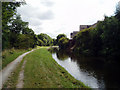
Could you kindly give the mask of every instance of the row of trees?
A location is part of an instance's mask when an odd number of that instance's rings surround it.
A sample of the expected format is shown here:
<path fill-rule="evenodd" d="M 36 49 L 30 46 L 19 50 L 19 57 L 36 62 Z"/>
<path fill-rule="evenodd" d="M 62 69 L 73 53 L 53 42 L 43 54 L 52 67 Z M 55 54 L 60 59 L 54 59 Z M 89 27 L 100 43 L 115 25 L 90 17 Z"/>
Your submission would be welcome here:
<path fill-rule="evenodd" d="M 70 51 L 71 49 L 74 53 L 79 54 L 90 55 L 99 56 L 103 56 L 108 58 L 108 62 L 109 60 L 112 61 L 118 61 L 120 60 L 116 58 L 120 58 L 120 1 L 119 4 L 118 4 L 116 9 L 115 16 L 110 16 L 112 17 L 105 16 L 104 20 L 103 21 L 99 21 L 96 26 L 95 28 L 91 27 L 87 29 L 85 29 L 81 31 L 73 38 L 72 42 L 66 37 L 65 36 L 59 39 L 59 43 L 58 44 L 61 49 L 66 49 Z"/>
<path fill-rule="evenodd" d="M 66 49 L 66 48 L 68 45 L 69 40 L 65 34 L 59 34 L 57 37 L 56 41 L 59 46 L 60 49 Z"/>
<path fill-rule="evenodd" d="M 120 7 L 118 4 L 116 11 L 115 16 L 107 17 L 106 15 L 105 18 L 103 21 L 100 21 L 98 22 L 96 27 L 94 28 L 90 27 L 92 28 L 85 29 L 79 32 L 73 39 L 74 42 L 75 40 L 74 49 L 73 51 L 79 53 L 90 55 L 94 55 L 96 56 L 100 55 L 102 56 L 106 56 L 112 59 L 113 58 L 120 58 Z M 116 59 L 114 60 L 119 60 L 117 59 Z"/>
<path fill-rule="evenodd" d="M 59 42 L 60 47 L 66 47 L 63 45 L 61 45 L 66 43 L 68 42 L 68 38 L 63 34 L 59 34 L 57 37 L 57 39 L 52 39 L 49 35 L 42 33 L 38 35 L 35 34 L 33 30 L 28 27 L 29 23 L 28 22 L 24 22 L 21 18 L 22 17 L 18 14 L 17 13 L 17 7 L 21 7 L 20 6 L 25 4 L 26 3 L 14 2 L 3 2 L 2 5 L 2 47 L 3 51 L 5 49 L 14 48 L 12 47 L 19 49 L 26 49 L 35 47 L 37 45 L 41 46 L 45 46 L 58 45 Z"/>
<path fill-rule="evenodd" d="M 53 40 L 49 35 L 42 33 L 38 35 L 37 34 L 38 40 L 38 45 L 41 46 L 49 46 L 53 45 Z"/>
<path fill-rule="evenodd" d="M 67 47 L 66 46 L 68 45 L 69 40 L 65 34 L 59 34 L 56 38 L 58 39 L 52 39 L 49 35 L 42 33 L 38 35 L 37 36 L 37 45 L 42 46 L 52 46 L 59 45 L 59 48 L 63 49 Z"/>
<path fill-rule="evenodd" d="M 22 20 L 19 14 L 17 14 L 17 7 L 21 7 L 19 6 L 25 3 L 15 2 L 2 2 L 2 46 L 3 50 L 5 49 L 14 47 L 15 48 L 22 48 L 26 49 L 29 48 L 33 48 L 35 46 L 36 42 L 36 38 L 33 30 L 28 27 L 28 24 L 30 23 L 26 22 L 22 21 Z"/>

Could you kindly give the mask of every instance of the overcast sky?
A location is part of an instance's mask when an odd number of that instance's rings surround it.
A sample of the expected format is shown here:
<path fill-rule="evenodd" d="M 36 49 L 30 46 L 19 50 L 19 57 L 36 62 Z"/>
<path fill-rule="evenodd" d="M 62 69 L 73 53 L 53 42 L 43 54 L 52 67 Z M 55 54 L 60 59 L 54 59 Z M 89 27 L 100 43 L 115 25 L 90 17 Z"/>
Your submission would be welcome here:
<path fill-rule="evenodd" d="M 29 27 L 33 29 L 35 33 L 36 34 L 45 33 L 49 35 L 53 38 L 56 38 L 57 35 L 62 33 L 66 34 L 69 39 L 70 37 L 70 33 L 74 31 L 79 31 L 79 25 L 88 25 L 96 23 L 99 20 L 103 20 L 105 15 L 109 16 L 114 15 L 115 9 L 117 4 L 119 0 L 26 0 L 27 5 L 22 6 L 19 8 L 18 9 L 18 13 L 21 14 L 22 19 L 25 21 L 29 22 Z"/>

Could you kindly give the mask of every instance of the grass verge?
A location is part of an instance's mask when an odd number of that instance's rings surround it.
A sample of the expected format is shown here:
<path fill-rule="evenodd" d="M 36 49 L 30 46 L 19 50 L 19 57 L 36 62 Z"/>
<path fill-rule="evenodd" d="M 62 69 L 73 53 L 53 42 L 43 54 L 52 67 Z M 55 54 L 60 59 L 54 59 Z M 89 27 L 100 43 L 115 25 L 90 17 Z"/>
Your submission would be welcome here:
<path fill-rule="evenodd" d="M 25 70 L 24 75 L 24 88 L 88 88 L 90 87 L 86 86 L 81 82 L 72 77 L 65 69 L 58 64 L 56 62 L 52 57 L 51 53 L 46 50 L 48 49 L 44 48 L 40 48 L 40 49 L 34 51 L 27 55 L 26 55 L 24 59 L 27 60 L 24 70 Z"/>
<path fill-rule="evenodd" d="M 32 49 L 25 50 L 19 49 L 10 49 L 8 50 L 4 50 L 2 53 L 2 70 L 6 65 L 7 67 L 7 63 L 8 64 L 14 60 L 20 55 Z"/>

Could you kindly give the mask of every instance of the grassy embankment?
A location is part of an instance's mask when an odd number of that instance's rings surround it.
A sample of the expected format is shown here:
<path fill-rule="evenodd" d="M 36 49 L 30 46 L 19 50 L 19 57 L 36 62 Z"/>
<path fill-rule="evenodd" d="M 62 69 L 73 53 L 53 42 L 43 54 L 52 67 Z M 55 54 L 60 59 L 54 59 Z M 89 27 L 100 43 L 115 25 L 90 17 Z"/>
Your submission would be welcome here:
<path fill-rule="evenodd" d="M 40 48 L 40 49 L 34 51 L 27 55 L 26 56 L 24 59 L 25 60 L 27 60 L 25 67 L 24 80 L 24 88 L 89 88 L 86 86 L 81 82 L 73 78 L 66 70 L 56 63 L 56 62 L 52 57 L 51 53 L 46 50 L 48 49 L 44 48 Z"/>
<path fill-rule="evenodd" d="M 14 72 L 12 72 L 12 74 L 8 81 L 4 84 L 4 88 L 8 87 L 9 88 L 15 88 L 17 83 L 18 83 L 18 76 L 22 66 L 24 60 L 27 60 L 24 71 L 24 87 L 22 88 L 87 88 L 88 90 L 88 87 L 86 86 L 81 82 L 73 78 L 66 70 L 56 63 L 54 59 L 52 57 L 51 53 L 48 52 L 46 48 L 41 48 L 37 50 L 36 50 L 25 56 L 21 63 L 19 64 Z"/>
<path fill-rule="evenodd" d="M 14 60 L 20 55 L 32 49 L 25 50 L 21 49 L 10 49 L 8 50 L 4 50 L 2 53 L 2 70 L 6 65 L 7 67 L 7 63 L 8 64 Z"/>

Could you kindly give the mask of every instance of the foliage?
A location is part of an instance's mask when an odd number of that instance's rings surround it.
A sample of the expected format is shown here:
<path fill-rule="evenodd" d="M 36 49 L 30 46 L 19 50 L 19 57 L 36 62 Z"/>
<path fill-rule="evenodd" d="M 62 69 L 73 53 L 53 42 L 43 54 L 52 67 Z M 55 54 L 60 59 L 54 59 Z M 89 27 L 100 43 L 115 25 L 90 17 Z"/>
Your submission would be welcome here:
<path fill-rule="evenodd" d="M 116 10 L 115 14 L 116 18 L 120 21 L 120 2 L 119 0 L 117 7 L 116 5 Z"/>
<path fill-rule="evenodd" d="M 6 65 L 7 67 L 7 63 L 8 64 L 14 60 L 20 55 L 26 52 L 27 52 L 27 50 L 17 49 L 11 48 L 13 49 L 4 50 L 2 53 L 2 67 L 3 69 Z"/>
<path fill-rule="evenodd" d="M 18 36 L 17 43 L 15 43 L 15 47 L 19 48 L 19 49 L 23 48 L 22 49 L 34 48 L 35 44 L 35 40 L 33 36 L 31 35 L 25 34 L 21 34 Z"/>
<path fill-rule="evenodd" d="M 37 40 L 35 36 L 34 31 L 28 27 L 28 24 L 30 23 L 22 21 L 20 15 L 18 15 L 16 10 L 18 6 L 19 7 L 22 4 L 18 2 L 3 2 L 2 5 L 2 10 L 3 8 L 2 13 L 3 16 L 2 21 L 3 28 L 2 33 L 2 45 L 3 50 L 9 48 L 20 48 L 18 49 L 22 48 L 26 49 L 29 48 L 34 47 L 37 41 L 35 40 Z"/>
<path fill-rule="evenodd" d="M 103 51 L 105 55 L 113 56 L 114 57 L 119 56 L 120 49 L 119 45 L 120 47 L 120 41 L 119 43 L 120 39 L 120 22 L 117 20 L 119 19 L 117 19 L 113 16 L 111 17 L 106 17 L 105 19 L 102 23 L 102 27 L 98 28 L 98 32 L 100 30 L 104 31 L 103 32 L 100 36 L 102 40 L 103 44 Z"/>
<path fill-rule="evenodd" d="M 76 47 L 80 47 L 76 49 L 80 50 L 77 52 L 81 53 L 86 52 L 86 53 L 89 52 L 90 46 L 90 42 L 89 42 L 91 39 L 90 34 L 90 30 L 91 32 L 92 28 L 88 28 L 90 29 L 85 29 L 79 32 L 73 39 L 74 39 L 76 43 Z"/>
<path fill-rule="evenodd" d="M 38 39 L 38 41 L 37 45 L 39 46 L 43 46 L 44 44 L 44 42 L 42 40 Z"/>
<path fill-rule="evenodd" d="M 16 14 L 16 10 L 18 6 L 19 8 L 21 4 L 20 2 L 2 2 L 2 47 L 3 49 L 8 48 L 10 47 L 9 34 L 10 30 L 9 29 L 8 23 L 10 23 L 12 19 L 12 17 Z"/>
<path fill-rule="evenodd" d="M 23 22 L 21 19 L 20 15 L 18 15 L 17 14 L 16 19 L 13 19 L 10 26 L 9 25 L 10 29 L 10 34 L 9 34 L 10 36 L 9 40 L 10 38 L 10 47 L 21 48 L 27 49 L 28 48 L 34 47 L 35 43 L 34 32 L 32 29 L 28 28 L 28 22 Z"/>
<path fill-rule="evenodd" d="M 43 42 L 42 45 L 46 46 L 50 46 L 53 45 L 53 41 L 51 37 L 49 35 L 42 33 L 36 36 L 38 36 L 38 40 L 39 39 Z"/>
<path fill-rule="evenodd" d="M 57 39 L 53 39 L 53 45 L 56 46 L 57 44 Z"/>
<path fill-rule="evenodd" d="M 69 40 L 68 38 L 64 37 L 63 37 L 59 39 L 58 44 L 60 49 L 64 49 L 67 48 Z"/>
<path fill-rule="evenodd" d="M 68 37 L 64 34 L 59 34 L 57 37 L 57 41 L 56 39 L 57 43 L 58 44 L 60 38 L 64 37 Z"/>
<path fill-rule="evenodd" d="M 28 28 L 25 28 L 22 30 L 22 34 L 34 35 L 34 31 L 31 29 L 27 27 Z"/>
<path fill-rule="evenodd" d="M 23 22 L 21 19 L 20 15 L 16 15 L 16 18 L 14 20 L 13 18 L 10 24 L 12 24 L 8 27 L 10 27 L 10 31 L 13 33 L 18 34 L 20 34 L 20 32 L 24 32 L 24 31 L 28 26 L 28 22 Z"/>
<path fill-rule="evenodd" d="M 75 45 L 74 52 L 80 53 L 88 55 L 100 55 L 105 56 L 109 58 L 116 58 L 120 57 L 120 41 L 119 43 L 120 39 L 120 21 L 114 16 L 108 17 L 106 15 L 104 21 L 100 21 L 98 22 L 96 27 L 95 28 L 91 28 L 85 29 L 79 32 L 73 39 L 74 41 L 75 39 Z"/>

